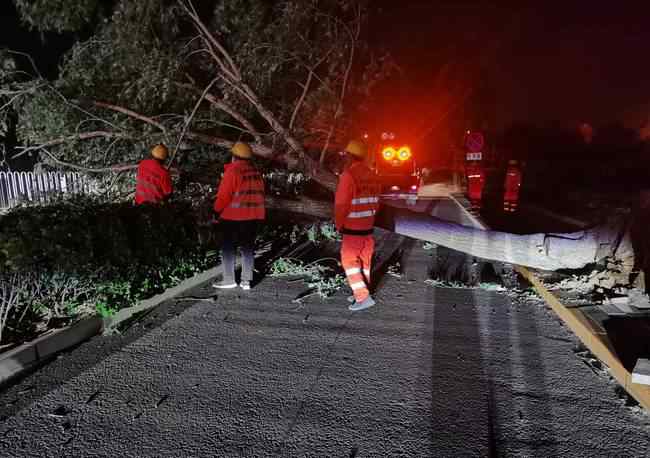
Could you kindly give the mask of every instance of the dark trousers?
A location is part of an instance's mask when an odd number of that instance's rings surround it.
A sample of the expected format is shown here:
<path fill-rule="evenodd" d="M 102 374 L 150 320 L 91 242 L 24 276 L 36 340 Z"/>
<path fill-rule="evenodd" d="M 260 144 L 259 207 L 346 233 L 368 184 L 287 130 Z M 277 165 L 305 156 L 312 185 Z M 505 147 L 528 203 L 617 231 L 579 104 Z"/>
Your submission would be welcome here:
<path fill-rule="evenodd" d="M 261 221 L 240 221 L 222 220 L 220 224 L 223 235 L 222 249 L 223 279 L 224 283 L 235 283 L 235 271 L 236 249 L 240 247 L 242 258 L 242 269 L 241 282 L 251 282 L 253 278 L 254 261 L 255 241 L 258 229 Z"/>

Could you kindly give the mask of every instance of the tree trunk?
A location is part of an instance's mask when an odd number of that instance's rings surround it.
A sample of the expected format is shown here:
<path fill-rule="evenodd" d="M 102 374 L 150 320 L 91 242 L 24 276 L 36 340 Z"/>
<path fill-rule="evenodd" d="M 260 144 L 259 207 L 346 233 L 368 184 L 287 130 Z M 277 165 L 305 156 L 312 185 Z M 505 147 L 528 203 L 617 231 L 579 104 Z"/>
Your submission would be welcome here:
<path fill-rule="evenodd" d="M 402 235 L 434 243 L 484 259 L 531 267 L 544 270 L 577 269 L 611 256 L 628 261 L 634 254 L 625 222 L 620 222 L 599 226 L 589 230 L 564 234 L 546 233 L 519 235 L 495 231 L 487 231 L 464 226 L 427 215 L 418 214 L 402 209 L 390 209 L 384 208 L 378 218 L 377 225 Z"/>
<path fill-rule="evenodd" d="M 267 195 L 265 200 L 266 208 L 286 211 L 292 213 L 297 213 L 321 219 L 326 219 L 331 218 L 332 212 L 332 202 L 319 201 L 302 197 L 296 200 L 283 198 L 280 198 Z"/>
<path fill-rule="evenodd" d="M 605 224 L 589 230 L 565 234 L 545 233 L 518 235 L 496 231 L 487 231 L 446 221 L 429 215 L 383 205 L 377 217 L 376 226 L 409 237 L 430 242 L 483 259 L 525 266 L 545 270 L 579 269 L 608 257 L 615 257 L 628 263 L 634 254 L 626 223 L 622 221 Z M 267 202 L 271 208 L 279 209 L 321 218 L 332 218 L 332 203 L 303 198 L 296 201 L 267 197 Z"/>

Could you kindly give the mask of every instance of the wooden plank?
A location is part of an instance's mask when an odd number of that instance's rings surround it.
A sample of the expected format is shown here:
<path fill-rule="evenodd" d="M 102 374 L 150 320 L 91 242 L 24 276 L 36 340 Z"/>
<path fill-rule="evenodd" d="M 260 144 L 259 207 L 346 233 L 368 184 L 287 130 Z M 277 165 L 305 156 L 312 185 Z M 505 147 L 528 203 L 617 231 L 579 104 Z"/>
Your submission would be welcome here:
<path fill-rule="evenodd" d="M 650 410 L 650 386 L 632 383 L 632 375 L 622 364 L 606 334 L 601 328 L 597 327 L 578 309 L 568 308 L 562 304 L 558 298 L 548 290 L 532 271 L 524 267 L 517 266 L 516 270 L 532 284 L 535 290 L 539 293 L 558 316 L 596 357 L 610 368 L 610 373 L 625 390 L 639 402 L 646 410 Z"/>

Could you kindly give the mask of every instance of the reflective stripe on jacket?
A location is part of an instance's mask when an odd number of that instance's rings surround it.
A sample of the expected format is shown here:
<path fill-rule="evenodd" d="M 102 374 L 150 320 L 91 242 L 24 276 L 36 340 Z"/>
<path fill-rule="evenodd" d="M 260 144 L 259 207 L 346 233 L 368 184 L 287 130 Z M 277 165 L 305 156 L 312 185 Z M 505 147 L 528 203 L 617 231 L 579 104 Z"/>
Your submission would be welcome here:
<path fill-rule="evenodd" d="M 360 235 L 371 234 L 374 226 L 375 216 L 379 206 L 380 187 L 374 174 L 363 162 L 355 162 L 341 175 L 337 188 L 335 202 L 335 224 L 338 230 L 345 234 Z"/>
<path fill-rule="evenodd" d="M 471 200 L 482 200 L 482 195 L 483 189 L 485 182 L 485 175 L 483 169 L 479 166 L 470 165 L 472 166 L 467 166 L 466 173 L 467 178 L 468 196 Z"/>
<path fill-rule="evenodd" d="M 507 170 L 506 175 L 504 186 L 504 200 L 517 200 L 519 197 L 519 191 L 521 184 L 521 172 L 519 168 L 515 166 L 509 166 Z"/>
<path fill-rule="evenodd" d="M 172 193 L 172 183 L 170 174 L 168 170 L 160 164 L 160 162 L 154 159 L 146 159 L 141 161 L 138 167 L 136 186 L 136 191 L 135 200 L 136 204 L 149 203 L 159 203 Z"/>
<path fill-rule="evenodd" d="M 247 160 L 238 160 L 225 165 L 224 174 L 220 184 L 214 206 L 215 212 L 219 213 L 222 219 L 238 221 L 251 220 L 263 220 L 265 216 L 265 195 L 263 178 L 259 171 Z"/>

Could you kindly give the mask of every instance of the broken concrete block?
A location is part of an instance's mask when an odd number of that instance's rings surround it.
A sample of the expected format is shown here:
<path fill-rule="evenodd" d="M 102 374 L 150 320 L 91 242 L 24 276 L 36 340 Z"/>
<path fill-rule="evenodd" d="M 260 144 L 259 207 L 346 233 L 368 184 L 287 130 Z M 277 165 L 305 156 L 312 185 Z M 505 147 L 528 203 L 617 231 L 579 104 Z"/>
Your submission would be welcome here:
<path fill-rule="evenodd" d="M 629 304 L 639 309 L 650 309 L 650 296 L 637 289 L 633 289 L 629 291 Z"/>
<path fill-rule="evenodd" d="M 638 359 L 634 369 L 632 373 L 632 383 L 634 383 L 646 385 L 650 385 L 650 360 L 646 359 Z"/>

